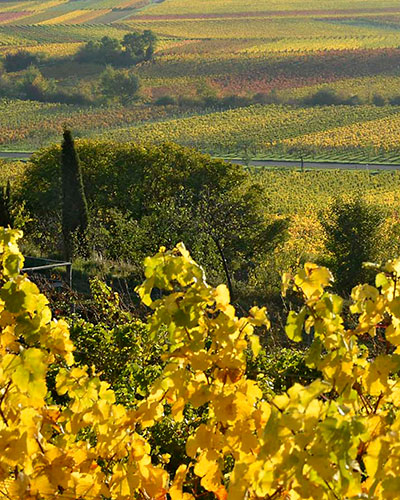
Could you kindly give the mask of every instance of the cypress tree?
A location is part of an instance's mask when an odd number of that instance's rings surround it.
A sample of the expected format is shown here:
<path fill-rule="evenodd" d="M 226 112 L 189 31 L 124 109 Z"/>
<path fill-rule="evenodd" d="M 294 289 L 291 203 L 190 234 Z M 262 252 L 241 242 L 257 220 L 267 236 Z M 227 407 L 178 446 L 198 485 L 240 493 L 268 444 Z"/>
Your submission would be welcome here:
<path fill-rule="evenodd" d="M 0 226 L 7 227 L 12 227 L 11 204 L 11 188 L 9 180 L 6 187 L 2 186 L 0 188 Z"/>
<path fill-rule="evenodd" d="M 62 227 L 64 243 L 65 260 L 71 260 L 74 253 L 74 236 L 78 237 L 79 246 L 84 249 L 86 245 L 86 231 L 88 224 L 88 212 L 82 177 L 81 167 L 79 157 L 76 151 L 73 138 L 70 130 L 64 130 L 63 137 L 61 159 L 62 195 Z"/>

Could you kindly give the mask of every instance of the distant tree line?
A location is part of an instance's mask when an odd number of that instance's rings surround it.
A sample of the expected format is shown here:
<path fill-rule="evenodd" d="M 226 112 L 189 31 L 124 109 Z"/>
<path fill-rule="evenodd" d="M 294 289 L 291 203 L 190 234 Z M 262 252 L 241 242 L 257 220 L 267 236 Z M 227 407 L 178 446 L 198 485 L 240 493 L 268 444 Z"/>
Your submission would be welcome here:
<path fill-rule="evenodd" d="M 55 102 L 82 105 L 93 105 L 119 101 L 126 104 L 136 100 L 140 86 L 140 81 L 134 67 L 137 63 L 153 60 L 157 37 L 151 30 L 146 30 L 142 33 L 136 32 L 126 34 L 122 41 L 106 36 L 95 42 L 91 41 L 86 44 L 72 58 L 64 58 L 58 61 L 73 62 L 71 71 L 78 77 L 81 70 L 85 73 L 85 65 L 94 65 L 94 77 L 90 85 L 79 86 L 80 89 L 64 87 L 54 79 L 46 77 L 46 73 L 54 74 L 54 67 L 48 73 L 49 63 L 56 61 L 39 54 L 32 54 L 25 50 L 6 55 L 0 63 L 0 97 L 26 99 L 44 102 Z M 195 96 L 165 94 L 153 100 L 152 104 L 159 106 L 176 106 L 184 109 L 221 110 L 244 107 L 256 104 L 266 105 L 271 104 L 278 104 L 296 106 L 356 106 L 366 104 L 380 106 L 391 105 L 396 106 L 400 105 L 400 95 L 393 94 L 390 98 L 376 93 L 367 98 L 325 86 L 316 90 L 310 89 L 309 93 L 300 97 L 292 97 L 287 93 L 280 94 L 275 90 L 245 95 L 218 95 L 215 89 L 206 83 L 200 84 Z"/>
<path fill-rule="evenodd" d="M 55 79 L 45 77 L 37 66 L 32 65 L 11 77 L 0 69 L 0 97 L 13 98 L 43 102 L 50 102 L 83 105 L 105 104 L 109 102 L 118 102 L 127 104 L 137 99 L 140 86 L 140 79 L 132 69 L 116 69 L 111 66 L 107 66 L 93 83 L 91 89 L 83 88 L 76 90 L 65 89 L 59 86 Z"/>
<path fill-rule="evenodd" d="M 261 92 L 250 95 L 242 95 L 232 94 L 221 96 L 214 94 L 206 94 L 204 95 L 200 93 L 196 96 L 188 96 L 182 95 L 178 96 L 167 94 L 161 96 L 154 100 L 154 104 L 158 106 L 166 106 L 171 105 L 189 109 L 207 109 L 220 110 L 238 108 L 258 104 L 264 105 L 273 104 L 289 105 L 300 107 L 327 106 L 358 106 L 366 104 L 371 104 L 377 106 L 385 106 L 389 105 L 396 106 L 400 106 L 400 95 L 394 95 L 389 98 L 377 93 L 373 94 L 370 98 L 364 98 L 356 94 L 348 94 L 329 88 L 321 88 L 302 97 L 291 98 L 286 95 L 279 95 L 274 89 L 268 92 Z"/>

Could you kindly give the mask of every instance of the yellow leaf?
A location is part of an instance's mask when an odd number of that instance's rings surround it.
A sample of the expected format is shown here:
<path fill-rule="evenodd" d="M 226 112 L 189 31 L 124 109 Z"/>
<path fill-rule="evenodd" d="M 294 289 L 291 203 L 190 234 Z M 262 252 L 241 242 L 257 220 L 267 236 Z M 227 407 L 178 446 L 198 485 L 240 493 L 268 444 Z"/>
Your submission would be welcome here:
<path fill-rule="evenodd" d="M 256 307 L 254 307 L 250 309 L 250 316 L 248 319 L 250 323 L 256 326 L 265 326 L 268 330 L 270 327 L 270 322 L 267 316 L 267 312 L 265 307 L 260 308 Z"/>
<path fill-rule="evenodd" d="M 191 500 L 195 498 L 191 494 L 182 491 L 185 478 L 186 478 L 187 469 L 187 465 L 181 464 L 178 468 L 175 474 L 174 480 L 169 490 L 169 494 L 172 500 Z"/>
<path fill-rule="evenodd" d="M 389 356 L 379 355 L 373 362 L 368 365 L 363 379 L 368 392 L 371 396 L 377 396 L 388 391 L 390 387 L 389 384 L 389 378 L 390 374 L 398 370 L 400 365 L 399 360 L 395 360 Z"/>
<path fill-rule="evenodd" d="M 218 462 L 219 458 L 218 453 L 214 450 L 209 450 L 204 452 L 200 455 L 199 459 L 194 468 L 194 472 L 197 476 L 201 477 L 201 485 L 208 491 L 214 492 L 219 490 L 221 483 L 222 476 L 220 471 Z"/>
<path fill-rule="evenodd" d="M 304 293 L 308 300 L 309 299 L 314 296 L 320 296 L 323 292 L 325 287 L 327 287 L 333 281 L 333 277 L 331 273 L 327 268 L 318 266 L 316 264 L 306 263 L 303 270 L 298 273 L 294 279 L 295 285 L 299 287 Z"/>

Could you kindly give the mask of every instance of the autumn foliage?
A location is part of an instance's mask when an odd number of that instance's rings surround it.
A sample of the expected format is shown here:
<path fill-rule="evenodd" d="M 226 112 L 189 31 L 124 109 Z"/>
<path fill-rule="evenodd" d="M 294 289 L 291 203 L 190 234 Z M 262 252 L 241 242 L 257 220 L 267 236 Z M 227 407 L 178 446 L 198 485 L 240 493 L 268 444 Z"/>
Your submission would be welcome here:
<path fill-rule="evenodd" d="M 148 324 L 150 333 L 168 327 L 169 343 L 164 371 L 147 396 L 132 410 L 116 404 L 114 394 L 107 383 L 89 369 L 75 364 L 67 324 L 61 320 L 53 320 L 46 299 L 20 270 L 24 263 L 17 244 L 21 232 L 1 229 L 0 236 L 1 281 L 0 298 L 0 451 L 0 495 L 12 499 L 158 499 L 187 500 L 198 497 L 225 499 L 398 499 L 400 458 L 399 421 L 400 389 L 398 385 L 400 330 L 400 295 L 397 284 L 400 271 L 400 261 L 389 262 L 377 275 L 376 286 L 360 285 L 353 290 L 351 312 L 357 320 L 351 329 L 342 317 L 343 299 L 326 291 L 333 279 L 329 270 L 309 263 L 295 276 L 284 275 L 283 293 L 290 288 L 304 297 L 304 307 L 298 312 L 290 312 L 286 332 L 293 341 L 301 341 L 305 332 L 312 332 L 315 338 L 308 355 L 308 364 L 321 372 L 321 378 L 306 386 L 295 384 L 285 393 L 265 399 L 255 380 L 246 379 L 246 354 L 251 349 L 256 356 L 261 347 L 255 329 L 269 327 L 265 309 L 253 308 L 248 317 L 237 317 L 224 284 L 214 288 L 206 284 L 203 269 L 193 261 L 182 244 L 171 251 L 162 250 L 145 261 L 145 282 L 138 289 L 141 299 L 152 311 Z M 146 430 L 164 418 L 166 410 L 177 423 L 184 419 L 187 407 L 203 410 L 197 426 L 185 445 L 189 462 L 181 464 L 171 478 L 164 464 L 153 465 L 151 447 L 145 438 Z M 381 354 L 372 356 L 364 339 L 376 337 L 377 325 L 386 325 L 386 342 Z M 194 477 L 201 483 L 202 494 L 192 488 Z"/>

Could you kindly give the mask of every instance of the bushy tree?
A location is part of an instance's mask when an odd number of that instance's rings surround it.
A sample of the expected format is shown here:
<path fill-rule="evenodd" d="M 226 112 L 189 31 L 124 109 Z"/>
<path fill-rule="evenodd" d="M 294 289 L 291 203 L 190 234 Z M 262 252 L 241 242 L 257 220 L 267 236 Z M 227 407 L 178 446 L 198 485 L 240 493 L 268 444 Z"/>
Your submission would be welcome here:
<path fill-rule="evenodd" d="M 357 95 L 346 96 L 332 89 L 327 88 L 323 88 L 312 94 L 306 97 L 303 101 L 304 104 L 312 106 L 321 106 L 344 105 L 358 105 L 362 103 L 361 98 Z"/>
<path fill-rule="evenodd" d="M 329 264 L 335 276 L 337 291 L 348 294 L 355 285 L 365 279 L 367 273 L 363 267 L 364 262 L 372 261 L 376 258 L 379 245 L 380 228 L 384 221 L 384 215 L 380 209 L 360 199 L 346 200 L 337 198 L 328 208 L 326 212 L 319 215 L 325 237 L 325 246 L 330 255 Z"/>
<path fill-rule="evenodd" d="M 144 33 L 135 32 L 126 34 L 123 39 L 122 45 L 133 61 L 151 60 L 153 56 L 157 37 L 151 30 L 144 30 Z"/>
<path fill-rule="evenodd" d="M 91 208 L 91 238 L 96 252 L 105 258 L 135 264 L 137 269 L 145 256 L 164 244 L 170 246 L 181 240 L 185 240 L 195 256 L 212 274 L 213 279 L 227 281 L 233 294 L 246 282 L 265 257 L 285 234 L 286 220 L 268 217 L 265 192 L 257 183 L 250 180 L 250 175 L 243 168 L 173 144 L 154 146 L 87 141 L 78 141 L 77 146 L 82 165 L 82 171 L 87 199 Z M 27 169 L 23 187 L 22 198 L 26 200 L 31 213 L 43 224 L 44 220 L 51 218 L 56 221 L 60 212 L 60 193 L 57 180 L 57 159 L 59 152 L 53 147 L 41 152 L 32 159 L 32 163 Z M 49 234 L 46 226 L 41 233 Z M 55 225 L 48 223 L 49 228 Z"/>
<path fill-rule="evenodd" d="M 35 55 L 28 52 L 29 51 L 21 50 L 13 54 L 7 54 L 4 60 L 4 67 L 7 72 L 15 72 L 23 70 L 28 68 L 30 66 L 39 64 L 39 58 Z"/>
<path fill-rule="evenodd" d="M 215 193 L 228 191 L 248 179 L 248 175 L 241 166 L 231 164 L 174 144 L 148 145 L 79 139 L 74 143 L 81 162 L 83 182 L 89 206 L 98 209 L 118 209 L 123 213 L 130 212 L 134 219 L 138 220 L 152 212 L 156 206 L 170 199 L 180 200 L 183 192 L 187 200 L 195 196 L 199 201 L 203 191 L 208 190 Z M 27 207 L 31 213 L 44 218 L 48 215 L 61 214 L 62 201 L 60 164 L 61 158 L 61 146 L 54 145 L 36 152 L 27 166 L 20 190 L 20 196 L 27 201 Z"/>
<path fill-rule="evenodd" d="M 15 87 L 15 85 L 13 81 L 7 73 L 3 72 L 0 68 L 0 97 L 15 97 L 18 95 L 18 91 Z"/>
<path fill-rule="evenodd" d="M 117 39 L 105 36 L 99 41 L 90 41 L 85 45 L 79 49 L 75 57 L 78 62 L 89 63 L 108 64 L 114 66 L 128 66 L 136 64 L 143 61 L 148 61 L 153 58 L 157 37 L 151 30 L 146 30 L 142 33 L 134 32 L 126 34 L 121 42 Z"/>
<path fill-rule="evenodd" d="M 247 180 L 239 182 L 226 190 L 205 189 L 191 200 L 187 227 L 188 241 L 192 243 L 191 233 L 195 235 L 194 240 L 203 236 L 208 244 L 214 245 L 222 268 L 224 272 L 232 300 L 236 297 L 233 281 L 247 281 L 250 272 L 265 255 L 271 252 L 274 248 L 284 237 L 288 222 L 282 218 L 269 218 L 266 214 L 266 193 L 260 185 Z M 193 240 L 192 248 L 196 246 Z"/>
<path fill-rule="evenodd" d="M 138 98 L 138 92 L 140 88 L 140 82 L 139 78 L 135 73 L 122 70 L 115 70 L 109 65 L 100 77 L 100 90 L 106 99 L 117 100 L 124 104 L 130 103 Z"/>
<path fill-rule="evenodd" d="M 386 98 L 380 94 L 376 93 L 375 92 L 372 98 L 372 104 L 374 104 L 376 106 L 384 106 L 386 105 L 388 101 L 387 98 Z"/>
<path fill-rule="evenodd" d="M 118 40 L 105 35 L 100 41 L 90 41 L 79 49 L 75 57 L 78 62 L 87 63 L 110 64 L 117 65 L 121 63 L 121 44 Z"/>
<path fill-rule="evenodd" d="M 56 84 L 54 80 L 48 79 L 45 78 L 37 67 L 31 65 L 22 75 L 19 85 L 19 87 L 25 98 L 33 100 L 45 101 L 52 94 L 56 91 Z"/>

